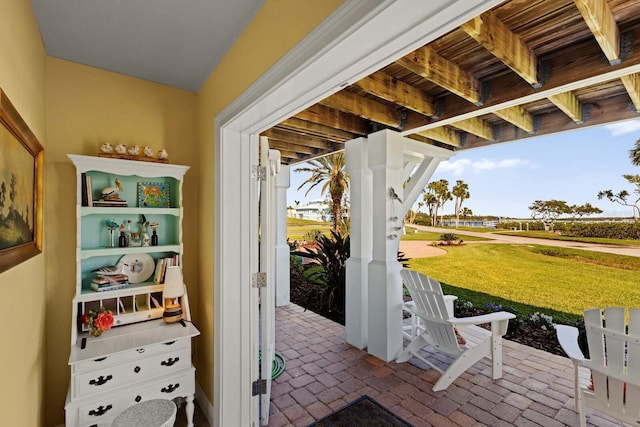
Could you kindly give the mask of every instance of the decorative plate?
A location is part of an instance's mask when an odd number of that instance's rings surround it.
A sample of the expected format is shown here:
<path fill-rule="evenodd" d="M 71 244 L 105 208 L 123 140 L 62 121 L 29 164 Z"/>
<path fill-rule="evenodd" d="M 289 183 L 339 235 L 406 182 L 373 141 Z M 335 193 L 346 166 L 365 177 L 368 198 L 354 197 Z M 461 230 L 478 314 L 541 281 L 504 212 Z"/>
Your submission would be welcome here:
<path fill-rule="evenodd" d="M 117 264 L 120 267 L 124 266 L 123 273 L 129 277 L 129 282 L 133 284 L 143 282 L 150 278 L 154 271 L 155 265 L 153 258 L 149 255 L 144 253 L 138 254 L 127 254 L 121 257 Z"/>
<path fill-rule="evenodd" d="M 169 188 L 169 183 L 138 183 L 138 207 L 170 207 Z"/>

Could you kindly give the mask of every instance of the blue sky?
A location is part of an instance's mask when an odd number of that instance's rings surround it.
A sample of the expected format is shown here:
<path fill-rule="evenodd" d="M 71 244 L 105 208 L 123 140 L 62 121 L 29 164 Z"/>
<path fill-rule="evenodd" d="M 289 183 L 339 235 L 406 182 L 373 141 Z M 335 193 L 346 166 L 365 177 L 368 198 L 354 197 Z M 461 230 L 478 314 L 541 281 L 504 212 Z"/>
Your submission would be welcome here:
<path fill-rule="evenodd" d="M 475 215 L 492 215 L 519 218 L 530 218 L 531 211 L 527 208 L 536 200 L 565 200 L 569 205 L 589 203 L 602 209 L 604 216 L 633 216 L 631 208 L 612 203 L 605 199 L 597 200 L 597 192 L 610 189 L 616 192 L 625 189 L 631 193 L 634 188 L 621 175 L 626 174 L 640 174 L 640 168 L 632 165 L 629 159 L 629 151 L 640 137 L 640 119 L 600 127 L 523 140 L 481 148 L 461 151 L 439 166 L 430 181 L 448 179 L 451 188 L 458 179 L 468 184 L 471 197 L 462 205 L 471 209 Z M 299 200 L 303 206 L 308 200 L 321 199 L 320 190 L 314 189 L 305 197 L 306 187 L 297 192 L 298 186 L 307 178 L 308 174 L 294 171 L 299 165 L 291 167 L 291 185 L 288 191 L 288 205 L 295 205 L 294 201 Z M 445 204 L 444 214 L 453 214 L 454 206 L 452 201 Z"/>

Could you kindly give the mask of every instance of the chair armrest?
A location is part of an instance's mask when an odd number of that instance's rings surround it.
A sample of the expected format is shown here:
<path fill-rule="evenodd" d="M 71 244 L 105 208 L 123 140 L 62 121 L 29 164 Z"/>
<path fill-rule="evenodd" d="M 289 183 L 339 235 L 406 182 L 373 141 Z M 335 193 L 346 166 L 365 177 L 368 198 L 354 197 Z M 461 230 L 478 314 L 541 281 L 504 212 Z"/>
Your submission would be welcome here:
<path fill-rule="evenodd" d="M 486 323 L 491 323 L 497 321 L 501 321 L 513 319 L 516 317 L 513 313 L 503 311 L 481 315 L 459 318 L 452 318 L 447 320 L 452 324 L 467 325 L 476 325 Z"/>
<path fill-rule="evenodd" d="M 458 297 L 454 295 L 443 295 L 449 317 L 454 317 L 454 301 L 458 299 Z"/>
<path fill-rule="evenodd" d="M 584 362 L 586 360 L 578 344 L 578 337 L 579 333 L 578 329 L 572 326 L 564 325 L 556 325 L 556 333 L 560 345 L 569 358 L 576 361 Z"/>

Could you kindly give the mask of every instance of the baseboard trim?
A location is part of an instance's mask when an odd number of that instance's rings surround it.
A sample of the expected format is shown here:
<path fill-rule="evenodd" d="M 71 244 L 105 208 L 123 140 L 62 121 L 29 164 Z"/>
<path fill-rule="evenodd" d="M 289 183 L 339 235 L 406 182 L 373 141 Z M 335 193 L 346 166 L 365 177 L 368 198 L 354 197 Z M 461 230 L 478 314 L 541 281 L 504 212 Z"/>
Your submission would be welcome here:
<path fill-rule="evenodd" d="M 209 426 L 213 426 L 214 413 L 214 409 L 212 403 L 208 399 L 205 393 L 200 384 L 196 382 L 195 387 L 195 399 L 206 418 Z"/>

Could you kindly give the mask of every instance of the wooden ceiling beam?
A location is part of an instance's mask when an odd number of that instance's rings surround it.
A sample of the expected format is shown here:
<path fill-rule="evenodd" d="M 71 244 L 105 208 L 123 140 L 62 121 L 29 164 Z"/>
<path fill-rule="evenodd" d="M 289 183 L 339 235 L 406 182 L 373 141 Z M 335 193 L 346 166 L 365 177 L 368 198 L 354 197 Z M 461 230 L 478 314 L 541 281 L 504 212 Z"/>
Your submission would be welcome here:
<path fill-rule="evenodd" d="M 451 123 L 451 127 L 452 126 L 470 133 L 482 138 L 489 140 L 493 140 L 494 136 L 492 127 L 483 120 L 477 117 L 473 117 L 473 118 Z"/>
<path fill-rule="evenodd" d="M 611 65 L 616 65 L 620 63 L 620 33 L 612 12 L 608 5 L 606 0 L 574 0 L 574 3 L 580 12 L 584 20 L 594 36 Z"/>
<path fill-rule="evenodd" d="M 494 114 L 506 121 L 527 132 L 528 133 L 534 133 L 534 126 L 533 117 L 525 110 L 520 106 L 513 106 L 505 109 L 494 111 Z"/>
<path fill-rule="evenodd" d="M 391 102 L 402 105 L 406 108 L 428 116 L 433 116 L 438 112 L 433 101 L 433 97 L 418 89 L 397 79 L 390 75 L 382 71 L 378 71 L 362 79 L 353 85 L 373 95 Z"/>
<path fill-rule="evenodd" d="M 369 134 L 368 121 L 357 116 L 350 114 L 318 104 L 316 104 L 300 112 L 294 116 L 299 119 L 352 133 L 359 136 L 363 136 Z"/>
<path fill-rule="evenodd" d="M 583 117 L 582 104 L 578 99 L 573 92 L 570 91 L 550 96 L 548 99 L 576 123 L 583 123 Z"/>
<path fill-rule="evenodd" d="M 447 127 L 440 127 L 438 128 L 430 129 L 416 134 L 426 138 L 444 143 L 451 146 L 455 147 L 459 147 L 461 144 L 460 136 L 458 132 Z"/>
<path fill-rule="evenodd" d="M 633 104 L 636 111 L 640 111 L 640 73 L 633 73 L 633 74 L 622 76 L 621 79 L 626 90 Z"/>
<path fill-rule="evenodd" d="M 387 107 L 387 105 L 373 99 L 359 96 L 352 92 L 346 90 L 342 90 L 318 102 L 324 106 L 361 117 L 388 126 L 396 128 L 401 126 L 402 119 L 397 109 Z"/>
<path fill-rule="evenodd" d="M 358 136 L 353 133 L 334 128 L 323 124 L 315 123 L 304 120 L 297 117 L 292 117 L 278 124 L 278 127 L 287 130 L 295 131 L 327 139 L 333 141 L 345 142 L 352 139 Z"/>
<path fill-rule="evenodd" d="M 432 48 L 426 46 L 420 48 L 396 61 L 396 63 L 432 82 L 444 88 L 470 102 L 479 105 L 483 103 L 481 85 L 480 81 L 471 74 L 441 56 Z"/>
<path fill-rule="evenodd" d="M 320 149 L 329 149 L 341 147 L 344 144 L 334 143 L 324 138 L 307 135 L 281 129 L 277 127 L 274 127 L 262 133 L 262 134 L 270 139 L 281 141 L 285 141 L 288 143 Z"/>
<path fill-rule="evenodd" d="M 493 12 L 488 11 L 463 24 L 460 28 L 530 84 L 534 87 L 540 87 L 537 69 L 537 58 L 528 45 L 521 40 L 519 36 L 512 32 L 502 21 L 497 18 Z"/>
<path fill-rule="evenodd" d="M 543 88 L 535 89 L 517 76 L 503 76 L 489 82 L 491 86 L 491 96 L 481 108 L 474 106 L 454 95 L 447 95 L 443 97 L 444 109 L 441 116 L 436 119 L 431 119 L 429 124 L 407 129 L 401 132 L 405 136 L 412 133 L 453 123 L 461 120 L 493 113 L 498 110 L 533 102 L 564 92 L 571 91 L 620 78 L 625 75 L 640 72 L 640 36 L 633 39 L 632 47 L 624 62 L 618 66 L 612 67 L 605 61 L 601 61 L 602 53 L 598 45 L 586 45 L 579 49 L 569 49 L 551 59 L 551 73 Z"/>

